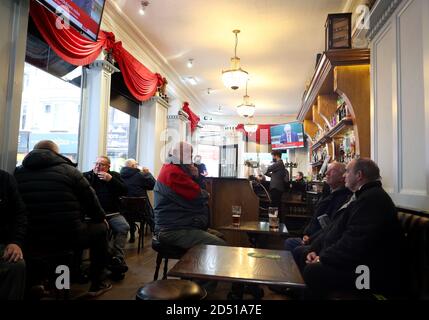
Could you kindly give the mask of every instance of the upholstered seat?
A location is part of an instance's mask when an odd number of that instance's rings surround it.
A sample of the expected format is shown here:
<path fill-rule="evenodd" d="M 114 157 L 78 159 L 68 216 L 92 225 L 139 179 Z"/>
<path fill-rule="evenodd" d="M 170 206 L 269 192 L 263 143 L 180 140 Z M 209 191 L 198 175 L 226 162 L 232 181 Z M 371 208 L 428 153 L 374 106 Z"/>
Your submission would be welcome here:
<path fill-rule="evenodd" d="M 188 280 L 170 279 L 163 280 L 159 280 L 151 282 L 142 287 L 137 290 L 136 300 L 201 300 L 205 298 L 207 294 L 204 288 L 193 282 Z"/>

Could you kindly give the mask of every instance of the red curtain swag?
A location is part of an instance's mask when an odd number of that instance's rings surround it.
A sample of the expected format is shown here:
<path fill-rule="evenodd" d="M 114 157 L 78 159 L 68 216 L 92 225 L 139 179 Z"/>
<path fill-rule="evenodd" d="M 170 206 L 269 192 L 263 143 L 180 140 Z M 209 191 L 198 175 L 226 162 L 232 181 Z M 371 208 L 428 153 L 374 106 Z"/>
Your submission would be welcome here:
<path fill-rule="evenodd" d="M 250 141 L 262 144 L 271 144 L 271 140 L 270 129 L 273 125 L 269 124 L 258 124 L 258 128 L 256 132 L 254 133 L 250 133 L 244 130 L 244 124 L 240 124 L 236 126 L 236 131 L 240 131 L 243 132 L 245 138 L 250 142 Z"/>
<path fill-rule="evenodd" d="M 197 126 L 200 120 L 200 118 L 194 113 L 192 111 L 189 107 L 189 103 L 188 102 L 184 102 L 182 109 L 184 112 L 188 114 L 190 122 L 191 122 L 191 132 L 192 134 L 197 127 Z"/>
<path fill-rule="evenodd" d="M 132 95 L 139 101 L 145 101 L 152 97 L 156 92 L 158 87 L 162 86 L 165 80 L 157 73 L 153 73 L 142 64 L 122 46 L 122 42 L 115 42 L 115 37 L 113 33 L 100 30 L 97 41 L 95 42 L 87 39 L 73 28 L 58 27 L 59 20 L 57 16 L 46 9 L 35 1 L 30 1 L 30 15 L 39 31 L 44 39 L 49 45 L 62 59 L 71 64 L 80 66 L 87 65 L 95 61 L 103 49 L 112 53 L 120 68 L 124 81 Z"/>

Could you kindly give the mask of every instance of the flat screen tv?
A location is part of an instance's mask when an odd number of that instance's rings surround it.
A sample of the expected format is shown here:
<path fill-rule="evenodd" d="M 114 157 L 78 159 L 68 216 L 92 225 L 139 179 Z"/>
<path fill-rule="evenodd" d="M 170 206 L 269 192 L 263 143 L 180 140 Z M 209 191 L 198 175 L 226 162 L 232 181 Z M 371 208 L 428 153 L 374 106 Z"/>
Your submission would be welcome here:
<path fill-rule="evenodd" d="M 281 124 L 283 125 L 272 126 L 270 129 L 272 150 L 281 150 L 295 148 L 299 148 L 304 147 L 304 140 L 303 127 L 302 123 L 298 122 L 290 122 L 292 123 Z"/>
<path fill-rule="evenodd" d="M 100 25 L 105 3 L 106 0 L 36 0 L 40 3 L 59 16 L 63 17 L 69 21 L 69 24 L 81 33 L 85 35 L 92 40 L 96 42 L 99 33 Z"/>

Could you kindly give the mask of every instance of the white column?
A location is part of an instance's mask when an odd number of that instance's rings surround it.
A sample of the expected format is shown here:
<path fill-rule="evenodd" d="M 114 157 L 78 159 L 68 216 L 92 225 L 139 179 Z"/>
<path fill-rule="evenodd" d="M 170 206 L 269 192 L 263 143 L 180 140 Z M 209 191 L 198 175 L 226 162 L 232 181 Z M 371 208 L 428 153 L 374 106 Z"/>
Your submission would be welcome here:
<path fill-rule="evenodd" d="M 108 109 L 110 104 L 111 74 L 120 71 L 109 62 L 102 60 L 96 60 L 88 68 L 84 68 L 84 77 L 82 100 L 82 109 L 80 135 L 79 154 L 79 168 L 83 171 L 88 171 L 93 167 L 93 163 L 99 155 L 106 155 L 108 115 Z"/>
<path fill-rule="evenodd" d="M 155 177 L 157 177 L 167 155 L 168 149 L 167 143 L 168 139 L 167 132 L 167 117 L 169 105 L 166 101 L 159 97 L 155 96 L 142 104 L 140 108 L 139 120 L 137 160 L 141 166 L 148 167 Z"/>

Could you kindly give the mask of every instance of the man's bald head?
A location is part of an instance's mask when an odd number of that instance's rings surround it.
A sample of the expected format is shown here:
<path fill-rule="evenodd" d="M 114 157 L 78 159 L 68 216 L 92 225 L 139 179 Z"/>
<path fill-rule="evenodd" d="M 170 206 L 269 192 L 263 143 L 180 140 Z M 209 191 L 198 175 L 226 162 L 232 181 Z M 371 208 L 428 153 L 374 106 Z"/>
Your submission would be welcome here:
<path fill-rule="evenodd" d="M 345 164 L 337 162 L 332 162 L 334 163 L 329 164 L 328 169 L 326 173 L 326 180 L 327 184 L 331 187 L 332 191 L 341 187 L 344 187 L 345 183 L 344 174 L 346 170 L 346 168 Z"/>
<path fill-rule="evenodd" d="M 137 168 L 138 165 L 136 160 L 134 159 L 127 159 L 124 164 L 125 167 L 136 168 Z"/>
<path fill-rule="evenodd" d="M 42 140 L 35 144 L 33 150 L 42 149 L 49 150 L 56 153 L 59 153 L 59 148 L 57 144 L 50 140 Z"/>
<path fill-rule="evenodd" d="M 171 148 L 170 154 L 176 159 L 174 160 L 178 162 L 181 164 L 191 164 L 192 162 L 192 153 L 193 149 L 191 144 L 181 141 L 183 142 L 176 143 L 172 149 Z"/>

